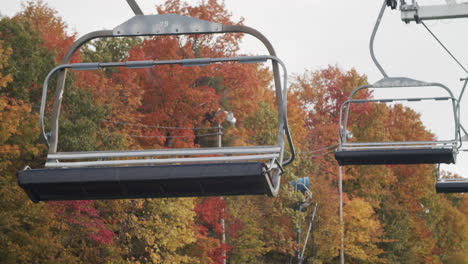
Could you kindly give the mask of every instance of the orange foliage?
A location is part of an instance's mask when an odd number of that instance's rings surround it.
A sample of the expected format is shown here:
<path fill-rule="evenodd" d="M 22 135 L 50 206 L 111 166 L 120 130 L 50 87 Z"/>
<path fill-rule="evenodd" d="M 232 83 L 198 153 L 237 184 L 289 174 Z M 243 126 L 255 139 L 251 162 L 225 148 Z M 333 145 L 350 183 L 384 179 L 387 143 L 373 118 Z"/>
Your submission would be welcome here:
<path fill-rule="evenodd" d="M 17 15 L 16 19 L 28 22 L 44 42 L 44 45 L 50 50 L 55 52 L 55 58 L 57 62 L 61 61 L 69 47 L 71 46 L 75 38 L 76 34 L 69 35 L 67 32 L 67 27 L 62 18 L 57 16 L 57 12 L 41 1 L 36 2 L 30 2 L 24 7 L 24 11 Z M 77 57 L 71 62 L 76 62 L 80 61 L 79 57 Z"/>

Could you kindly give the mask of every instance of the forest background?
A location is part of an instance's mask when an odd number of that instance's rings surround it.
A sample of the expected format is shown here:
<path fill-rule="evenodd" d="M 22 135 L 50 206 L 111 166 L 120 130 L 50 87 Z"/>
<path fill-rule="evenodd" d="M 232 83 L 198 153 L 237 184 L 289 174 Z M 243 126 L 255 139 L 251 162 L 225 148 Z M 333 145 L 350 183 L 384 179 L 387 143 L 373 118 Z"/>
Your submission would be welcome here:
<path fill-rule="evenodd" d="M 83 201 L 32 203 L 16 183 L 16 172 L 27 166 L 38 168 L 44 164 L 47 149 L 39 137 L 38 116 L 42 83 L 48 71 L 58 64 L 77 35 L 68 33 L 66 22 L 51 8 L 39 0 L 27 3 L 18 15 L 0 18 L 0 237 L 0 263 L 221 263 L 226 250 L 228 263 L 288 263 L 294 260 L 298 248 L 297 229 L 306 230 L 314 206 L 304 211 L 297 211 L 297 203 L 305 198 L 288 185 L 289 181 L 308 176 L 317 208 L 310 240 L 305 251 L 306 263 L 336 263 L 339 255 L 340 226 L 338 219 L 338 167 L 332 153 L 337 144 L 339 107 L 352 89 L 368 82 L 365 74 L 331 65 L 291 76 L 288 98 L 288 114 L 294 140 L 298 150 L 298 158 L 285 174 L 280 195 L 276 198 L 247 196 L 241 197 L 126 200 L 112 201 Z M 275 142 L 276 113 L 269 69 L 266 65 L 226 63 L 203 67 L 167 66 L 149 69 L 118 69 L 71 72 L 66 88 L 60 131 L 60 151 L 217 146 L 215 126 L 223 124 L 223 146 L 267 145 Z M 345 256 L 347 263 L 468 263 L 468 200 L 464 194 L 435 194 L 436 167 L 431 165 L 405 165 L 401 166 L 351 166 L 345 168 L 344 186 Z M 185 58 L 238 56 L 243 35 L 206 36 L 104 39 L 91 42 L 73 58 L 73 62 L 180 59 Z M 355 139 L 381 141 L 430 140 L 435 137 L 422 125 L 419 114 L 402 105 L 373 104 L 354 108 L 350 125 Z M 211 0 L 193 6 L 178 0 L 169 0 L 156 7 L 158 13 L 176 13 L 225 24 L 244 24 L 243 20 L 236 21 L 221 1 Z M 218 112 L 218 108 L 233 111 L 238 121 L 235 126 L 229 125 Z M 221 218 L 226 220 L 227 242 L 221 245 Z M 361 98 L 372 98 L 372 92 L 360 94 Z"/>

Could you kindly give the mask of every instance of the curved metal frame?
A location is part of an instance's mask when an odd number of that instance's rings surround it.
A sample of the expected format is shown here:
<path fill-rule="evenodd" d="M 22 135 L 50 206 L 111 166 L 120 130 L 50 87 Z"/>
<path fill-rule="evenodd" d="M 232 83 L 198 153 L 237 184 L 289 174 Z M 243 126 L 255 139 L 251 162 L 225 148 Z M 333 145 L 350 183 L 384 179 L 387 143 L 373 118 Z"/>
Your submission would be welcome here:
<path fill-rule="evenodd" d="M 453 140 L 445 141 L 435 141 L 429 142 L 425 141 L 415 142 L 378 142 L 372 143 L 368 142 L 352 143 L 354 145 L 369 145 L 365 148 L 379 148 L 379 146 L 397 146 L 400 148 L 410 148 L 414 145 L 422 144 L 426 146 L 439 143 L 443 145 L 447 144 L 451 145 L 455 144 L 455 149 L 458 142 L 459 142 L 460 118 L 460 110 L 458 101 L 454 96 L 450 89 L 444 85 L 439 83 L 428 83 L 412 79 L 404 78 L 385 78 L 374 84 L 369 84 L 358 87 L 352 91 L 345 102 L 340 106 L 340 118 L 339 122 L 340 132 L 339 138 L 340 142 L 339 146 L 339 150 L 343 150 L 343 145 L 346 144 L 348 117 L 349 119 L 349 105 L 353 103 L 378 102 L 407 101 L 438 100 L 451 100 L 454 115 L 455 133 Z M 373 88 L 397 88 L 420 87 L 428 87 L 430 86 L 439 87 L 446 91 L 449 95 L 449 97 L 427 97 L 405 98 L 368 99 L 359 100 L 353 99 L 354 95 L 361 90 Z"/>
<path fill-rule="evenodd" d="M 204 65 L 211 63 L 231 61 L 238 61 L 242 63 L 256 62 L 268 60 L 272 62 L 276 100 L 278 112 L 278 135 L 277 144 L 281 149 L 278 160 L 271 160 L 271 168 L 277 166 L 272 177 L 273 195 L 278 192 L 282 167 L 291 163 L 295 157 L 295 152 L 287 120 L 287 73 L 284 63 L 276 57 L 276 53 L 273 47 L 266 37 L 253 28 L 237 25 L 225 25 L 183 16 L 170 14 L 158 15 L 142 15 L 141 9 L 138 10 L 132 6 L 132 2 L 138 7 L 132 0 L 126 0 L 130 5 L 137 15 L 112 30 L 104 30 L 92 32 L 83 36 L 73 43 L 62 60 L 62 65 L 55 67 L 47 76 L 43 86 L 40 114 L 40 122 L 41 132 L 49 147 L 49 155 L 57 154 L 60 109 L 63 97 L 67 69 L 84 70 L 105 67 L 127 67 L 132 68 L 150 67 L 163 64 Z M 270 55 L 260 56 L 252 56 L 225 58 L 208 58 L 160 61 L 144 61 L 100 63 L 84 63 L 68 64 L 72 57 L 81 46 L 93 39 L 111 37 L 129 37 L 175 35 L 214 34 L 220 33 L 245 33 L 253 36 L 262 42 L 267 49 Z M 47 98 L 47 89 L 49 78 L 57 72 L 57 85 L 52 110 L 50 135 L 45 132 L 44 117 Z M 284 136 L 286 136 L 291 153 L 290 157 L 283 162 L 284 148 Z M 282 85 L 278 63 L 282 67 L 284 76 Z"/>

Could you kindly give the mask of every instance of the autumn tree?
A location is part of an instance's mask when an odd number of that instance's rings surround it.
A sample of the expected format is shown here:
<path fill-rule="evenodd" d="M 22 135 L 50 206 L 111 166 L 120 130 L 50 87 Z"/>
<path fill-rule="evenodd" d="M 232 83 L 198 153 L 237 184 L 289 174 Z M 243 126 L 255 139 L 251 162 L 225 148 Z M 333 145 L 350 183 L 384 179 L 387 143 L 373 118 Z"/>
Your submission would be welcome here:
<path fill-rule="evenodd" d="M 288 119 L 298 153 L 296 161 L 283 175 L 280 195 L 276 198 L 252 196 L 217 198 L 150 199 L 107 201 L 76 201 L 33 204 L 16 184 L 15 172 L 27 166 L 42 167 L 47 149 L 40 138 L 37 120 L 41 85 L 47 71 L 60 61 L 76 36 L 68 31 L 66 24 L 55 11 L 41 1 L 27 2 L 22 11 L 12 18 L 0 19 L 0 193 L 0 263 L 221 263 L 224 250 L 229 263 L 284 263 L 293 260 L 299 247 L 296 241 L 298 228 L 304 229 L 311 210 L 297 211 L 297 203 L 306 197 L 289 186 L 288 182 L 308 175 L 318 210 L 306 253 L 308 263 L 334 263 L 338 257 L 340 231 L 338 217 L 337 164 L 332 155 L 338 140 L 338 122 L 340 106 L 352 89 L 367 82 L 367 77 L 354 70 L 345 71 L 334 65 L 294 77 L 288 97 Z M 93 71 L 69 71 L 62 108 L 59 150 L 64 151 L 158 148 L 191 148 L 216 146 L 217 125 L 223 125 L 222 146 L 276 145 L 278 120 L 270 66 L 230 62 L 202 67 L 160 66 L 147 69 L 116 68 Z M 464 263 L 467 258 L 467 199 L 462 194 L 436 195 L 434 191 L 435 167 L 431 165 L 392 166 L 350 166 L 345 168 L 345 248 L 347 263 Z M 93 40 L 76 53 L 73 62 L 182 59 L 187 58 L 240 56 L 242 34 L 169 36 Z M 353 108 L 349 126 L 357 140 L 376 141 L 432 140 L 435 136 L 426 130 L 416 112 L 402 105 L 360 104 Z M 242 19 L 236 22 L 221 1 L 211 0 L 192 5 L 180 0 L 169 0 L 156 7 L 157 13 L 176 13 L 225 24 L 243 24 Z M 237 119 L 235 127 L 224 122 L 221 109 L 233 111 Z M 227 245 L 221 245 L 221 217 L 226 220 Z M 358 98 L 372 98 L 371 92 L 360 92 Z M 54 92 L 55 82 L 53 78 L 49 97 Z"/>
<path fill-rule="evenodd" d="M 5 48 L 4 41 L 0 39 L 0 90 L 0 127 L 0 205 L 3 209 L 0 213 L 0 263 L 29 263 L 37 261 L 48 263 L 55 261 L 67 262 L 75 260 L 71 257 L 66 255 L 59 258 L 55 257 L 63 248 L 57 235 L 49 229 L 54 215 L 48 210 L 47 205 L 35 205 L 31 203 L 25 193 L 17 186 L 15 172 L 27 165 L 39 165 L 37 161 L 45 149 L 42 145 L 37 144 L 37 135 L 39 131 L 36 123 L 37 115 L 32 110 L 31 103 L 9 96 L 8 89 L 15 80 L 11 76 L 18 76 L 12 72 L 9 64 L 12 60 L 10 56 L 14 52 L 11 47 Z M 4 25 L 5 21 L 1 20 L 0 24 Z M 16 28 L 15 24 L 9 26 Z M 7 68 L 10 73 L 6 73 Z"/>

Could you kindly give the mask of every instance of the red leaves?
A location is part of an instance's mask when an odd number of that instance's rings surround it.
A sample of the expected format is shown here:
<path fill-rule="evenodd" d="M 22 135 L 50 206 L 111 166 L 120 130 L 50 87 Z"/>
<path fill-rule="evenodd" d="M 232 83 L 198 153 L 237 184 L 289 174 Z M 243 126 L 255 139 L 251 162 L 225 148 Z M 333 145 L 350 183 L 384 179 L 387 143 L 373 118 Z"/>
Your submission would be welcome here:
<path fill-rule="evenodd" d="M 44 44 L 48 49 L 56 52 L 55 58 L 57 62 L 61 61 L 66 52 L 73 42 L 75 38 L 75 34 L 69 36 L 66 31 L 67 27 L 64 21 L 60 17 L 56 16 L 57 12 L 49 7 L 41 1 L 38 2 L 29 2 L 25 9 L 17 18 L 27 21 L 39 35 L 44 42 Z M 77 56 L 72 62 L 76 62 L 80 60 Z"/>
<path fill-rule="evenodd" d="M 221 219 L 226 217 L 225 209 L 226 205 L 224 199 L 217 197 L 207 197 L 203 202 L 199 204 L 195 207 L 195 211 L 199 219 L 199 222 L 203 224 L 208 226 L 216 235 L 221 236 L 222 232 Z"/>
<path fill-rule="evenodd" d="M 223 253 L 227 254 L 233 247 L 225 243 L 221 243 L 222 239 L 223 233 L 231 238 L 237 238 L 237 233 L 241 227 L 241 224 L 239 220 L 226 212 L 226 204 L 224 199 L 219 197 L 208 197 L 200 203 L 196 205 L 195 210 L 198 219 L 197 223 L 197 227 L 200 231 L 199 235 L 206 238 L 213 237 L 220 241 L 217 244 L 205 249 L 211 259 L 216 263 L 222 263 L 224 258 Z M 222 220 L 224 220 L 225 225 L 223 230 Z"/>
<path fill-rule="evenodd" d="M 49 206 L 57 215 L 61 216 L 72 232 L 79 230 L 85 234 L 86 234 L 87 238 L 101 244 L 112 244 L 115 233 L 106 228 L 104 220 L 100 217 L 100 213 L 94 206 L 94 201 L 65 201 L 63 202 L 48 202 Z"/>

